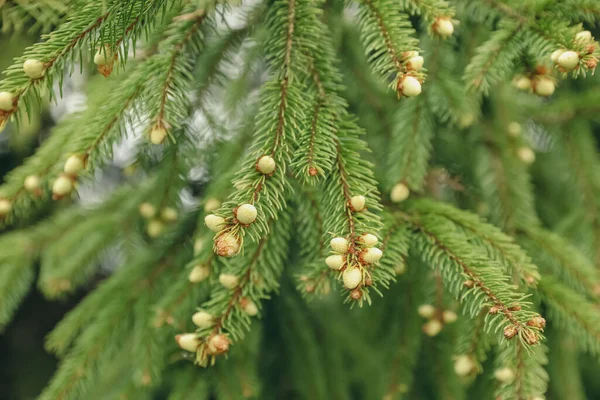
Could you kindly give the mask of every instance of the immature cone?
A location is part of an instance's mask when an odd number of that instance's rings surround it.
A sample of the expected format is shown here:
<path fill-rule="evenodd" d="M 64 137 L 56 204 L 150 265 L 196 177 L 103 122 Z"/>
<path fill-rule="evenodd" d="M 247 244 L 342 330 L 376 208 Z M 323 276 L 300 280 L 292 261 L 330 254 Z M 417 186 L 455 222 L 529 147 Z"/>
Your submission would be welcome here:
<path fill-rule="evenodd" d="M 196 265 L 190 272 L 188 278 L 191 283 L 199 283 L 205 280 L 209 277 L 210 273 L 210 270 L 208 266 L 204 265 Z"/>
<path fill-rule="evenodd" d="M 196 334 L 192 333 L 187 333 L 181 334 L 175 336 L 176 341 L 180 348 L 187 351 L 192 352 L 196 352 L 198 347 L 200 343 L 198 338 L 197 338 Z"/>
<path fill-rule="evenodd" d="M 157 125 L 152 128 L 149 134 L 151 143 L 157 145 L 163 143 L 163 142 L 167 136 L 167 131 L 163 126 Z"/>
<path fill-rule="evenodd" d="M 553 80 L 547 77 L 538 77 L 535 82 L 534 91 L 537 95 L 547 97 L 551 96 L 555 90 L 555 84 Z"/>
<path fill-rule="evenodd" d="M 276 168 L 276 162 L 271 156 L 265 155 L 261 157 L 260 157 L 256 164 L 256 169 L 261 173 L 265 175 L 268 175 L 274 172 Z"/>
<path fill-rule="evenodd" d="M 435 313 L 435 308 L 433 305 L 429 304 L 423 304 L 418 307 L 418 313 L 422 318 L 426 318 L 428 319 L 433 317 Z"/>
<path fill-rule="evenodd" d="M 23 69 L 26 75 L 32 79 L 37 79 L 41 78 L 44 74 L 44 63 L 38 60 L 34 59 L 27 59 L 23 65 Z"/>
<path fill-rule="evenodd" d="M 40 178 L 36 175 L 28 175 L 24 181 L 24 186 L 27 191 L 32 192 L 36 192 L 40 187 Z"/>
<path fill-rule="evenodd" d="M 515 372 L 510 368 L 506 367 L 502 368 L 501 368 L 494 371 L 494 377 L 499 381 L 505 384 L 509 384 L 510 383 L 514 380 L 515 376 Z"/>
<path fill-rule="evenodd" d="M 359 241 L 361 242 L 368 247 L 372 247 L 376 245 L 378 242 L 378 238 L 374 235 L 369 233 L 365 233 L 359 237 Z"/>
<path fill-rule="evenodd" d="M 509 325 L 505 327 L 503 331 L 504 337 L 507 339 L 511 339 L 516 336 L 518 332 L 518 328 L 516 326 L 512 325 Z"/>
<path fill-rule="evenodd" d="M 94 56 L 94 64 L 101 66 L 114 62 L 114 54 L 111 48 L 109 47 L 103 47 L 105 48 L 98 49 Z"/>
<path fill-rule="evenodd" d="M 407 69 L 416 71 L 420 71 L 422 69 L 424 62 L 424 58 L 421 56 L 414 56 L 409 59 L 407 63 Z"/>
<path fill-rule="evenodd" d="M 211 326 L 212 326 L 214 320 L 213 316 L 209 313 L 205 311 L 199 311 L 195 313 L 194 313 L 192 317 L 192 321 L 197 327 L 202 328 L 207 328 Z"/>
<path fill-rule="evenodd" d="M 164 229 L 164 225 L 162 221 L 157 219 L 153 219 L 148 222 L 147 227 L 147 232 L 150 237 L 153 238 L 160 236 Z"/>
<path fill-rule="evenodd" d="M 475 364 L 470 356 L 466 355 L 460 355 L 456 357 L 454 364 L 454 370 L 457 375 L 462 377 L 470 375 L 475 369 Z"/>
<path fill-rule="evenodd" d="M 457 321 L 458 317 L 456 313 L 450 310 L 445 310 L 443 313 L 442 318 L 444 322 L 444 323 L 449 324 L 453 323 Z"/>
<path fill-rule="evenodd" d="M 411 76 L 405 76 L 400 83 L 399 88 L 402 95 L 409 97 L 415 97 L 421 93 L 421 83 L 415 78 Z"/>
<path fill-rule="evenodd" d="M 53 195 L 58 197 L 62 197 L 70 193 L 73 189 L 73 183 L 71 179 L 64 175 L 60 175 L 54 182 L 52 188 Z"/>
<path fill-rule="evenodd" d="M 550 57 L 551 59 L 554 63 L 558 63 L 558 61 L 559 57 L 566 51 L 563 49 L 558 49 L 553 52 L 552 52 Z"/>
<path fill-rule="evenodd" d="M 218 232 L 224 227 L 225 223 L 225 219 L 222 217 L 212 214 L 210 214 L 206 216 L 204 220 L 206 225 L 210 230 L 214 232 Z"/>
<path fill-rule="evenodd" d="M 521 147 L 517 149 L 517 155 L 520 160 L 524 163 L 528 165 L 532 164 L 535 160 L 535 152 L 531 149 L 527 147 Z"/>
<path fill-rule="evenodd" d="M 343 254 L 347 253 L 349 246 L 348 240 L 344 238 L 340 237 L 336 237 L 331 240 L 330 243 L 332 250 L 337 253 Z"/>
<path fill-rule="evenodd" d="M 373 247 L 372 248 L 368 248 L 362 251 L 360 255 L 361 261 L 365 263 L 366 264 L 373 264 L 378 262 L 381 258 L 383 254 L 383 253 L 380 249 Z"/>
<path fill-rule="evenodd" d="M 13 95 L 9 92 L 3 91 L 1 92 L 0 93 L 0 111 L 11 111 L 13 108 Z"/>
<path fill-rule="evenodd" d="M 241 241 L 240 237 L 234 234 L 226 232 L 216 237 L 215 244 L 216 252 L 219 256 L 228 257 L 236 256 L 239 252 L 241 247 Z"/>
<path fill-rule="evenodd" d="M 444 38 L 446 38 L 452 35 L 454 31 L 454 27 L 450 18 L 446 17 L 438 17 L 433 25 L 433 30 L 439 35 Z"/>
<path fill-rule="evenodd" d="M 208 342 L 208 347 L 207 345 L 208 350 L 211 355 L 219 355 L 224 353 L 228 351 L 229 346 L 230 342 L 228 338 L 223 334 L 218 334 L 211 337 Z"/>
<path fill-rule="evenodd" d="M 366 201 L 365 197 L 361 195 L 356 195 L 358 196 L 353 196 L 350 201 L 351 206 L 354 211 L 359 212 L 363 211 L 365 209 Z"/>
<path fill-rule="evenodd" d="M 362 281 L 362 273 L 360 269 L 356 267 L 349 267 L 342 273 L 343 282 L 345 287 L 350 290 L 355 289 Z"/>
<path fill-rule="evenodd" d="M 12 207 L 12 203 L 10 200 L 6 199 L 0 199 L 0 216 L 3 216 L 7 214 L 11 211 Z"/>
<path fill-rule="evenodd" d="M 153 218 L 156 214 L 156 208 L 152 204 L 148 202 L 145 202 L 139 205 L 139 212 L 142 217 L 148 219 Z"/>
<path fill-rule="evenodd" d="M 252 224 L 256 220 L 257 216 L 257 209 L 253 205 L 249 204 L 242 204 L 237 208 L 236 215 L 237 220 L 242 224 L 247 225 Z"/>
<path fill-rule="evenodd" d="M 254 302 L 248 299 L 243 299 L 246 300 L 241 303 L 242 307 L 245 313 L 250 316 L 255 316 L 259 313 L 258 306 Z"/>
<path fill-rule="evenodd" d="M 529 77 L 522 76 L 517 78 L 513 81 L 514 86 L 521 90 L 528 90 L 531 88 L 532 84 L 531 79 L 527 78 Z"/>
<path fill-rule="evenodd" d="M 586 43 L 591 41 L 592 39 L 592 35 L 590 31 L 586 30 L 585 30 L 576 34 L 575 39 L 576 42 Z"/>
<path fill-rule="evenodd" d="M 580 58 L 578 53 L 573 51 L 564 51 L 558 58 L 557 63 L 566 70 L 569 71 L 575 68 L 579 63 Z"/>
<path fill-rule="evenodd" d="M 390 193 L 390 197 L 391 201 L 395 203 L 399 203 L 405 200 L 409 197 L 410 193 L 409 187 L 402 183 L 396 183 L 398 184 L 394 185 Z"/>
<path fill-rule="evenodd" d="M 238 286 L 239 282 L 239 278 L 235 275 L 231 274 L 227 274 L 221 273 L 223 274 L 220 274 L 218 279 L 219 279 L 220 284 L 224 287 L 231 290 Z"/>
<path fill-rule="evenodd" d="M 346 258 L 341 255 L 332 255 L 327 257 L 325 261 L 328 267 L 332 269 L 337 270 L 341 269 L 344 263 L 345 259 Z"/>
<path fill-rule="evenodd" d="M 440 321 L 436 319 L 432 319 L 423 325 L 422 329 L 425 334 L 431 337 L 437 336 L 441 331 L 443 327 L 442 323 Z"/>
<path fill-rule="evenodd" d="M 204 207 L 204 211 L 207 212 L 211 212 L 218 209 L 221 205 L 221 203 L 218 199 L 214 198 L 210 198 L 206 200 Z"/>
<path fill-rule="evenodd" d="M 161 219 L 166 222 L 175 222 L 178 218 L 178 214 L 177 210 L 171 207 L 164 207 L 161 211 Z"/>
<path fill-rule="evenodd" d="M 84 167 L 84 163 L 82 158 L 76 155 L 72 155 L 67 158 L 63 169 L 66 174 L 74 176 L 78 174 Z"/>

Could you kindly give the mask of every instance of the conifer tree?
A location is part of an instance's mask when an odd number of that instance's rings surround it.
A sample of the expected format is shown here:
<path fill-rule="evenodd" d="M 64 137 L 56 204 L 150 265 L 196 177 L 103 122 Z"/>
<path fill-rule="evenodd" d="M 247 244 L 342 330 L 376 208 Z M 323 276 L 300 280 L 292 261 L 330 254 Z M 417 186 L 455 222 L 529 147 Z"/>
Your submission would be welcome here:
<path fill-rule="evenodd" d="M 48 334 L 44 347 L 61 361 L 39 400 L 96 399 L 479 399 L 520 400 L 600 398 L 600 343 L 600 163 L 597 109 L 600 105 L 600 87 L 594 74 L 600 55 L 599 35 L 600 5 L 596 0 L 537 1 L 533 0 L 278 0 L 241 2 L 210 0 L 0 0 L 2 34 L 26 33 L 39 39 L 15 58 L 0 79 L 0 135 L 15 138 L 46 110 L 60 103 L 74 80 L 80 81 L 86 106 L 54 120 L 34 153 L 5 175 L 0 186 L 0 329 L 6 329 L 31 288 L 56 301 L 87 293 Z M 118 254 L 119 266 L 108 272 L 102 266 L 107 254 Z M 117 170 L 119 178 L 108 185 L 104 173 Z M 102 194 L 89 206 L 89 187 Z"/>

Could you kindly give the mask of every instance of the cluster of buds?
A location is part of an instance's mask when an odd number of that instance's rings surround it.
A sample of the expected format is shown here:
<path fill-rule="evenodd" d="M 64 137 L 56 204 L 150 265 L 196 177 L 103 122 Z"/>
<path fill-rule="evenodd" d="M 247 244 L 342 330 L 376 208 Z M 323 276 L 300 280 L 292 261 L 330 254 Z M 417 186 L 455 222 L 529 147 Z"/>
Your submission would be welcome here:
<path fill-rule="evenodd" d="M 325 262 L 329 268 L 342 272 L 342 280 L 345 288 L 351 291 L 350 295 L 354 300 L 358 300 L 362 298 L 361 286 L 370 286 L 372 282 L 364 267 L 370 267 L 377 263 L 381 259 L 383 252 L 378 248 L 373 246 L 378 244 L 378 239 L 374 234 L 366 233 L 351 241 L 342 237 L 333 238 L 330 243 L 332 250 L 334 254 L 326 258 Z"/>
<path fill-rule="evenodd" d="M 205 340 L 201 339 L 196 333 L 183 333 L 175 336 L 175 339 L 180 348 L 188 352 L 197 353 L 198 360 L 202 360 L 209 356 L 215 356 L 223 354 L 227 352 L 231 343 L 229 337 L 225 334 L 220 333 L 211 335 Z"/>
<path fill-rule="evenodd" d="M 63 172 L 53 183 L 52 187 L 53 199 L 58 200 L 63 198 L 72 192 L 75 186 L 75 182 L 79 173 L 85 168 L 86 156 L 78 155 L 72 155 L 67 158 L 63 168 Z"/>
<path fill-rule="evenodd" d="M 596 48 L 596 44 L 590 31 L 585 30 L 576 34 L 572 45 L 580 51 L 569 49 L 558 49 L 553 52 L 550 57 L 554 64 L 555 64 L 559 71 L 566 73 L 579 68 L 582 66 L 585 68 L 594 71 L 598 63 L 598 58 L 593 55 Z"/>
<path fill-rule="evenodd" d="M 115 61 L 117 61 L 118 57 L 118 53 L 113 52 L 112 48 L 108 45 L 106 45 L 102 48 L 99 48 L 96 52 L 94 56 L 94 64 L 97 65 L 98 72 L 102 74 L 106 78 L 112 73 L 114 66 Z"/>
<path fill-rule="evenodd" d="M 555 80 L 550 74 L 550 71 L 544 66 L 540 65 L 536 69 L 534 73 L 527 75 L 518 75 L 513 80 L 513 85 L 517 88 L 523 91 L 529 91 L 543 97 L 550 97 L 554 92 L 556 87 Z"/>
<path fill-rule="evenodd" d="M 139 207 L 139 214 L 148 221 L 147 230 L 148 235 L 153 238 L 158 237 L 163 232 L 165 225 L 177 221 L 178 217 L 178 213 L 176 209 L 171 207 L 163 207 L 160 211 L 160 215 L 157 211 L 156 207 L 152 204 L 148 202 L 144 202 Z"/>
<path fill-rule="evenodd" d="M 217 234 L 214 241 L 214 252 L 220 256 L 231 257 L 236 255 L 240 252 L 242 245 L 242 238 L 239 233 L 237 226 L 247 227 L 256 221 L 258 213 L 256 207 L 251 204 L 243 204 L 233 209 L 233 216 L 232 224 L 228 224 L 228 221 L 223 217 L 214 214 L 210 214 L 205 217 L 205 223 L 208 228 Z"/>
<path fill-rule="evenodd" d="M 423 304 L 418 307 L 418 314 L 423 318 L 429 320 L 423 325 L 422 329 L 425 334 L 431 337 L 437 336 L 443 328 L 444 324 L 453 324 L 458 318 L 457 314 L 453 311 L 439 309 L 430 304 Z"/>

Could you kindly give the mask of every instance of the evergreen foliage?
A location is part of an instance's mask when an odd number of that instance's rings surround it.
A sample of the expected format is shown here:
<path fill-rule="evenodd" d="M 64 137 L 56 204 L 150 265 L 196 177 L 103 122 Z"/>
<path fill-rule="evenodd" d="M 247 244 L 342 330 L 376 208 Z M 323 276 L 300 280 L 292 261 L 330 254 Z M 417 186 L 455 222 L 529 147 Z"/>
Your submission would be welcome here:
<path fill-rule="evenodd" d="M 0 197 L 0 330 L 5 331 L 32 286 L 52 301 L 87 294 L 54 328 L 44 344 L 61 362 L 39 399 L 230 399 L 249 398 L 350 399 L 558 399 L 569 393 L 599 397 L 598 388 L 580 370 L 600 371 L 600 173 L 597 65 L 600 6 L 593 0 L 538 1 L 488 0 L 404 0 L 223 2 L 214 0 L 47 0 L 35 2 L 0 0 L 1 32 L 37 35 L 41 39 L 12 61 L 0 79 L 0 132 L 15 138 L 50 101 L 60 103 L 75 76 L 85 74 L 86 106 L 59 119 L 32 155 L 2 177 Z M 119 183 L 108 187 L 102 175 L 119 170 Z M 116 268 L 103 268 L 108 254 L 119 262 Z M 103 194 L 90 205 L 90 188 Z M 127 161 L 117 161 L 125 148 Z"/>

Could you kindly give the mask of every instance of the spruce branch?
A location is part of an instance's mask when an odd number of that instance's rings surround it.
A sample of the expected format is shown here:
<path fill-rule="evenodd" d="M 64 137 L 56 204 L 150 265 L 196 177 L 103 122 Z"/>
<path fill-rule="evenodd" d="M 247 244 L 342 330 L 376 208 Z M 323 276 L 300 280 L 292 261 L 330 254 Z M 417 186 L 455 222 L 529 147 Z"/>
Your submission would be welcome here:
<path fill-rule="evenodd" d="M 495 374 L 498 381 L 498 386 L 496 390 L 496 395 L 502 398 L 521 400 L 527 400 L 544 394 L 547 389 L 548 374 L 543 367 L 549 362 L 546 354 L 548 350 L 545 345 L 536 346 L 533 350 L 526 349 L 522 343 L 517 342 L 514 346 L 508 346 L 501 349 L 495 361 L 496 370 Z"/>
<path fill-rule="evenodd" d="M 51 0 L 42 0 L 34 2 L 15 0 L 0 3 L 0 18 L 3 33 L 26 31 L 28 33 L 32 33 L 40 31 L 46 33 L 59 24 L 67 13 L 73 2 L 69 0 L 63 0 L 59 1 Z"/>

